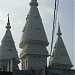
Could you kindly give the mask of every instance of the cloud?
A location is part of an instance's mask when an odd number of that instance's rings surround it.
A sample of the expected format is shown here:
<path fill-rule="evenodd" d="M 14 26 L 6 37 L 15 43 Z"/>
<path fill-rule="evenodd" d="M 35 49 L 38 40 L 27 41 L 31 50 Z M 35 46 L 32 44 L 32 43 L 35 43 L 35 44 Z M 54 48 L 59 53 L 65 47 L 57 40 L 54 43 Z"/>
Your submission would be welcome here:
<path fill-rule="evenodd" d="M 0 10 L 0 22 L 5 22 L 5 21 L 6 17 L 5 19 L 6 12 L 1 9 Z"/>
<path fill-rule="evenodd" d="M 51 16 L 52 18 L 54 10 L 52 7 L 44 6 L 39 6 L 39 11 L 42 17 L 44 16 L 46 19 L 47 16 Z"/>
<path fill-rule="evenodd" d="M 45 7 L 46 12 L 50 14 L 52 17 L 53 15 L 54 9 L 50 7 Z"/>

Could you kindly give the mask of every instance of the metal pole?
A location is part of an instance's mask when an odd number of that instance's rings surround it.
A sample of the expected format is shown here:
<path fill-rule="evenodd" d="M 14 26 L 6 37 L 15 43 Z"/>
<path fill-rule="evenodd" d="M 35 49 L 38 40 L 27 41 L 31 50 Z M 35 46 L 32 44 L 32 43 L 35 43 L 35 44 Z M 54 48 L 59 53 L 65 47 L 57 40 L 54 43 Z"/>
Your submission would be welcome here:
<path fill-rule="evenodd" d="M 53 45 L 54 37 L 55 29 L 57 17 L 58 9 L 59 4 L 59 0 L 55 0 L 55 4 L 54 13 L 53 25 L 52 36 L 51 47 L 50 56 L 50 60 L 51 62 L 52 52 Z"/>

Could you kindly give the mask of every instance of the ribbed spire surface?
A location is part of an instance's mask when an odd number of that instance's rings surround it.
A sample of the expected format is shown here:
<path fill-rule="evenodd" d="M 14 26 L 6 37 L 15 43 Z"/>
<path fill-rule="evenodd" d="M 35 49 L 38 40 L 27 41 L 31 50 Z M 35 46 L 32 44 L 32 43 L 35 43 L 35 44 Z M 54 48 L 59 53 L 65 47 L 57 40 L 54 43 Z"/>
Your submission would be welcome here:
<path fill-rule="evenodd" d="M 20 44 L 20 48 L 21 46 L 21 44 L 25 43 L 23 42 L 32 41 L 39 41 L 47 45 L 48 45 L 48 42 L 45 32 L 42 21 L 41 17 L 39 13 L 39 11 L 37 7 L 38 5 L 37 0 L 31 0 L 30 5 L 30 7 L 31 5 L 30 10 L 27 16 L 26 21 L 25 28 L 24 26 L 23 30 L 22 34 L 23 32 L 22 38 Z"/>

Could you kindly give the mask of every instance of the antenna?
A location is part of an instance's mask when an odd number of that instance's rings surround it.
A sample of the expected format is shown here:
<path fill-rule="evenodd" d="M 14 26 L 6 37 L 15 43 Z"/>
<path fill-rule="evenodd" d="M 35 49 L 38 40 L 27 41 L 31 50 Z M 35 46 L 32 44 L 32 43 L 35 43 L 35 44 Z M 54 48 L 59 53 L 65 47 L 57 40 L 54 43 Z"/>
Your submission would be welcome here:
<path fill-rule="evenodd" d="M 54 38 L 55 28 L 56 26 L 57 16 L 59 4 L 59 0 L 55 0 L 55 5 L 54 12 L 53 25 L 52 35 L 51 46 L 50 57 L 50 61 L 52 56 L 52 51 Z"/>

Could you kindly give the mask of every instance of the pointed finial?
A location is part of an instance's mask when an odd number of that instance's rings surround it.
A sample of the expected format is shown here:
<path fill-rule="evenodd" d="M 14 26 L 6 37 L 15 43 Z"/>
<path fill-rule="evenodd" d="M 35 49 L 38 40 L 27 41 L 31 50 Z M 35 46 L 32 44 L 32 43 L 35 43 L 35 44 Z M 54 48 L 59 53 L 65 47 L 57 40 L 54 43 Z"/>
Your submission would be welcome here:
<path fill-rule="evenodd" d="M 6 16 L 8 16 L 8 20 L 6 28 L 9 29 L 11 28 L 9 18 L 9 14 Z"/>
<path fill-rule="evenodd" d="M 9 14 L 7 15 L 8 17 L 8 24 L 9 22 Z"/>
<path fill-rule="evenodd" d="M 57 35 L 62 35 L 60 28 L 60 25 L 58 21 L 58 31 Z"/>
<path fill-rule="evenodd" d="M 38 4 L 37 0 L 31 0 L 30 5 L 31 6 L 38 6 Z"/>

